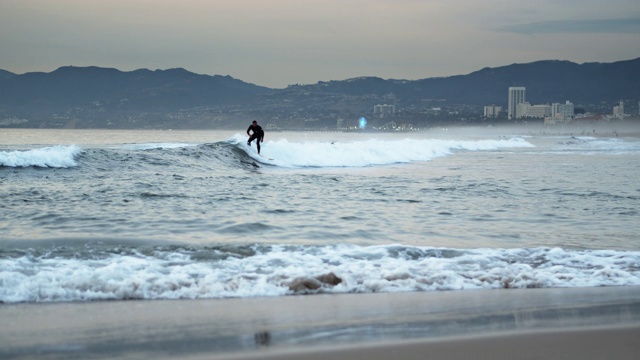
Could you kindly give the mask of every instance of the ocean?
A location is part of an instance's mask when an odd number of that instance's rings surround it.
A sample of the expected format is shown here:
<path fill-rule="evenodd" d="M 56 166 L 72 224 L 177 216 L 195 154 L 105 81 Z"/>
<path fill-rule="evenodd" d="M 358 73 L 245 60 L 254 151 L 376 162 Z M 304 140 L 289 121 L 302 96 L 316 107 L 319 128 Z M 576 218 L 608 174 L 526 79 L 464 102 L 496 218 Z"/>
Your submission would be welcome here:
<path fill-rule="evenodd" d="M 102 300 L 270 297 L 311 294 L 397 292 L 518 288 L 553 288 L 640 285 L 640 137 L 632 134 L 575 129 L 487 128 L 456 128 L 394 133 L 356 132 L 267 132 L 260 156 L 242 131 L 165 131 L 0 129 L 0 303 L 79 302 Z"/>

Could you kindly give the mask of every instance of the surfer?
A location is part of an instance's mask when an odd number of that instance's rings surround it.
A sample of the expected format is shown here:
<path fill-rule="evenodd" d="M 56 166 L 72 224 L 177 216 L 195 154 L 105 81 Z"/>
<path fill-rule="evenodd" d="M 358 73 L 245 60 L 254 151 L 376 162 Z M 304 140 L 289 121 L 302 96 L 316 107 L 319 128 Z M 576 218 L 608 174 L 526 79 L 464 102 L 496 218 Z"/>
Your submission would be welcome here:
<path fill-rule="evenodd" d="M 252 141 L 256 140 L 257 149 L 257 153 L 260 154 L 260 143 L 263 142 L 264 136 L 264 132 L 261 126 L 258 125 L 256 120 L 254 120 L 247 130 L 247 134 L 249 137 L 247 144 L 248 145 L 250 146 Z"/>

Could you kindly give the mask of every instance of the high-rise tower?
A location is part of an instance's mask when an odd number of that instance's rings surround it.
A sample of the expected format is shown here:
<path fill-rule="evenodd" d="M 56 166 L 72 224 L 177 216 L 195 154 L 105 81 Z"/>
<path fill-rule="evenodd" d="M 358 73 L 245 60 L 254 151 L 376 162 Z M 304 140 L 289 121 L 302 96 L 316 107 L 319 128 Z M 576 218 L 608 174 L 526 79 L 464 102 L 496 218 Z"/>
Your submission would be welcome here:
<path fill-rule="evenodd" d="M 518 118 L 516 111 L 518 104 L 526 102 L 525 93 L 526 90 L 525 87 L 509 87 L 508 98 L 508 119 Z"/>

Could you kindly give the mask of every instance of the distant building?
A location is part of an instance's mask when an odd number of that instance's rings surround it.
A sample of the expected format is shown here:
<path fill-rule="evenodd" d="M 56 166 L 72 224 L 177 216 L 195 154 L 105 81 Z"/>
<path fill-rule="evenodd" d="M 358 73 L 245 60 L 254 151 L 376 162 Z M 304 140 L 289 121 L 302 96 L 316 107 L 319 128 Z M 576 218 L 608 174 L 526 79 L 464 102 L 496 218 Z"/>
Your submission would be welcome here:
<path fill-rule="evenodd" d="M 543 118 L 551 116 L 552 108 L 550 105 L 532 105 L 528 102 L 523 102 L 516 105 L 515 118 Z"/>
<path fill-rule="evenodd" d="M 564 104 L 556 103 L 552 104 L 551 116 L 560 119 L 564 122 L 569 122 L 574 116 L 574 104 L 567 100 Z"/>
<path fill-rule="evenodd" d="M 574 115 L 574 105 L 568 101 L 564 104 L 556 103 L 552 105 L 547 105 L 543 104 L 537 105 L 532 105 L 526 101 L 526 87 L 509 87 L 508 100 L 508 119 L 533 118 L 545 118 L 545 123 L 550 122 L 570 122 Z M 485 107 L 485 115 L 486 117 L 487 107 Z"/>
<path fill-rule="evenodd" d="M 518 104 L 525 103 L 526 99 L 526 87 L 509 87 L 508 92 L 508 119 L 518 118 L 516 111 Z"/>
<path fill-rule="evenodd" d="M 484 117 L 487 118 L 493 118 L 498 117 L 501 111 L 502 111 L 502 107 L 500 106 L 491 105 L 489 106 L 484 106 Z"/>
<path fill-rule="evenodd" d="M 551 105 L 533 105 L 529 110 L 526 115 L 527 117 L 540 118 L 551 116 L 552 110 L 552 109 Z"/>
<path fill-rule="evenodd" d="M 513 114 L 513 117 L 519 119 L 517 118 L 522 118 L 526 116 L 531 105 L 529 102 L 522 102 L 517 104 L 516 105 L 515 110 Z"/>
<path fill-rule="evenodd" d="M 624 105 L 623 101 L 620 101 L 618 106 L 614 106 L 613 109 L 613 117 L 618 118 L 623 118 L 624 116 Z"/>
<path fill-rule="evenodd" d="M 395 114 L 396 110 L 394 105 L 389 105 L 385 104 L 383 105 L 375 105 L 374 108 L 374 116 L 383 117 Z"/>
<path fill-rule="evenodd" d="M 574 116 L 574 104 L 567 100 L 564 104 L 558 103 L 553 103 L 551 107 L 551 117 L 545 117 L 545 124 L 569 123 L 573 120 Z"/>

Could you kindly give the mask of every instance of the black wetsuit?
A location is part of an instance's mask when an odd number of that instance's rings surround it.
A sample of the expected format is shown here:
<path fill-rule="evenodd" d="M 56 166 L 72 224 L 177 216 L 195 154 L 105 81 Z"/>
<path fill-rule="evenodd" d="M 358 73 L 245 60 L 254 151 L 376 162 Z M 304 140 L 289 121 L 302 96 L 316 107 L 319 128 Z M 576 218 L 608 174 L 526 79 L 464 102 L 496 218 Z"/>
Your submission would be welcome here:
<path fill-rule="evenodd" d="M 258 155 L 260 152 L 260 144 L 263 140 L 264 136 L 264 132 L 260 125 L 255 124 L 251 124 L 247 130 L 247 134 L 251 136 L 250 137 L 247 143 L 249 146 L 253 140 L 256 140 L 257 149 Z M 252 132 L 252 134 L 249 133 Z"/>

